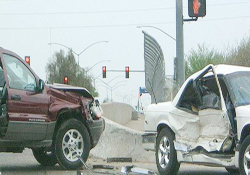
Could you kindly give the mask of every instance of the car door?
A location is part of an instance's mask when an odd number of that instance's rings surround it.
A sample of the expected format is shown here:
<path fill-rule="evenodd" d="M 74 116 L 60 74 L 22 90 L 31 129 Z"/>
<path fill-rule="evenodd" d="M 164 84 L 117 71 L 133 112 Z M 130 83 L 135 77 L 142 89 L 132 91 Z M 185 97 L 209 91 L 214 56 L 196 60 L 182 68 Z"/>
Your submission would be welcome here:
<path fill-rule="evenodd" d="M 45 92 L 37 93 L 38 79 L 26 65 L 18 58 L 9 54 L 2 54 L 3 68 L 5 69 L 5 73 L 7 89 L 7 105 L 9 121 L 8 127 L 5 139 L 24 140 L 42 140 L 45 138 L 46 134 L 47 125 L 49 121 L 48 114 L 49 98 Z"/>
<path fill-rule="evenodd" d="M 198 114 L 200 119 L 200 136 L 197 142 L 197 146 L 201 146 L 208 151 L 222 151 L 224 152 L 228 150 L 230 145 L 225 145 L 225 140 L 230 137 L 229 133 L 230 129 L 230 124 L 227 112 L 224 98 L 222 92 L 221 86 L 218 79 L 214 66 L 212 66 L 209 74 L 204 77 L 201 77 L 200 80 L 197 79 L 196 81 L 201 81 L 201 83 L 197 83 L 197 89 L 200 89 L 201 95 L 201 100 L 202 104 L 199 108 Z M 228 141 L 227 144 L 231 141 Z"/>
<path fill-rule="evenodd" d="M 222 151 L 224 152 L 228 150 L 228 145 L 225 145 L 225 140 L 229 138 L 230 124 L 228 116 L 224 98 L 222 92 L 221 86 L 216 73 L 214 66 L 211 66 L 210 73 L 204 77 L 203 77 L 203 83 L 197 83 L 197 89 L 202 89 L 202 85 L 206 87 L 203 91 L 201 95 L 202 102 L 202 106 L 200 106 L 199 114 L 201 131 L 200 132 L 200 136 L 197 145 L 200 145 L 208 151 Z"/>
<path fill-rule="evenodd" d="M 185 121 L 179 128 L 176 132 L 176 142 L 180 144 L 186 144 L 190 151 L 200 147 L 204 148 L 208 152 L 224 150 L 225 152 L 224 142 L 229 136 L 230 125 L 228 117 L 224 99 L 222 93 L 219 81 L 213 65 L 210 65 L 206 67 L 190 80 L 182 94 L 177 104 L 177 108 L 174 114 L 178 114 L 173 117 L 174 118 L 182 117 L 182 122 Z M 204 84 L 205 77 L 212 77 L 213 81 L 210 87 L 213 87 L 213 90 L 216 89 L 216 93 L 211 93 L 207 95 L 204 91 L 208 90 L 206 86 L 205 88 L 203 82 Z M 209 105 L 211 100 L 211 107 Z M 181 115 L 181 113 L 185 113 Z"/>

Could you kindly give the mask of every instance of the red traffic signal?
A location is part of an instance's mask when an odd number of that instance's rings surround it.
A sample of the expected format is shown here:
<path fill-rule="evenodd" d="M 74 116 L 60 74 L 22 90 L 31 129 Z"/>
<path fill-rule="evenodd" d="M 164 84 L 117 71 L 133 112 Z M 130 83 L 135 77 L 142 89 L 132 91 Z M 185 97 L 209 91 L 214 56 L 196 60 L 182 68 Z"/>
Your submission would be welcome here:
<path fill-rule="evenodd" d="M 129 78 L 129 66 L 126 66 L 125 69 L 125 78 Z"/>
<path fill-rule="evenodd" d="M 25 56 L 25 61 L 29 66 L 30 64 L 30 56 Z"/>
<path fill-rule="evenodd" d="M 67 76 L 65 76 L 64 79 L 64 84 L 68 84 L 68 80 L 69 80 Z"/>
<path fill-rule="evenodd" d="M 206 0 L 188 0 L 188 13 L 189 17 L 204 17 L 206 14 Z"/>
<path fill-rule="evenodd" d="M 106 78 L 106 66 L 103 66 L 102 69 L 103 78 Z"/>

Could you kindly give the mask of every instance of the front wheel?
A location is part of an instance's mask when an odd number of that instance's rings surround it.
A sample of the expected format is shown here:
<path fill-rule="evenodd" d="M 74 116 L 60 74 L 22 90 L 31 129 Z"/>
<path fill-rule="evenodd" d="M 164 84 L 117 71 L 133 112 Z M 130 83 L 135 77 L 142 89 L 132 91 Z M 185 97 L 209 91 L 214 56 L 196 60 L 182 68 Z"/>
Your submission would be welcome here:
<path fill-rule="evenodd" d="M 81 167 L 83 163 L 79 160 L 78 156 L 82 157 L 84 161 L 86 161 L 88 157 L 90 149 L 90 139 L 89 134 L 85 126 L 79 120 L 73 119 L 69 119 L 60 126 L 57 133 L 55 143 L 55 149 L 58 161 L 61 167 L 65 168 L 66 169 L 77 169 Z"/>
<path fill-rule="evenodd" d="M 250 172 L 250 135 L 246 137 L 242 144 L 241 149 L 240 147 L 239 158 L 239 166 L 240 174 L 243 175 L 248 175 Z"/>
<path fill-rule="evenodd" d="M 156 162 L 158 170 L 161 175 L 173 175 L 177 174 L 180 165 L 178 161 L 177 160 L 177 156 L 173 141 L 174 139 L 174 135 L 172 131 L 167 128 L 163 128 L 158 135 L 156 141 Z"/>

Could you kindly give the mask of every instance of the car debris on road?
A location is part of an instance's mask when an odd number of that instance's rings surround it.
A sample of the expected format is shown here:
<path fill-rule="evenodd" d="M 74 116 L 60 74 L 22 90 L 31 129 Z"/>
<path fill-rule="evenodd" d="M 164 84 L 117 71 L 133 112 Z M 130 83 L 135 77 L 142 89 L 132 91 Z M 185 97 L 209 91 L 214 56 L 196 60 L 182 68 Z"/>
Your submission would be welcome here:
<path fill-rule="evenodd" d="M 137 167 L 133 165 L 132 166 L 128 166 L 122 167 L 121 172 L 121 173 L 126 174 L 144 174 L 155 175 L 157 174 L 152 171 L 147 169 Z"/>
<path fill-rule="evenodd" d="M 78 158 L 82 163 L 85 168 L 91 173 L 96 174 L 106 174 L 113 175 L 117 174 L 114 169 L 114 166 L 106 165 L 93 165 L 93 168 L 91 169 L 85 162 L 82 158 L 83 157 L 78 156 Z M 147 175 L 147 174 L 151 175 L 155 175 L 157 174 L 152 171 L 147 169 L 137 167 L 134 165 L 130 166 L 127 166 L 121 167 L 121 173 L 124 174 L 128 175 L 129 174 L 143 174 Z M 114 170 L 111 172 L 106 172 L 94 171 L 93 169 L 97 169 Z M 79 171 L 78 170 L 77 175 L 82 175 L 81 171 Z M 116 159 L 114 160 L 120 160 L 118 159 L 120 158 Z M 124 158 L 120 159 L 123 160 L 124 160 Z M 126 158 L 125 160 L 127 160 Z"/>

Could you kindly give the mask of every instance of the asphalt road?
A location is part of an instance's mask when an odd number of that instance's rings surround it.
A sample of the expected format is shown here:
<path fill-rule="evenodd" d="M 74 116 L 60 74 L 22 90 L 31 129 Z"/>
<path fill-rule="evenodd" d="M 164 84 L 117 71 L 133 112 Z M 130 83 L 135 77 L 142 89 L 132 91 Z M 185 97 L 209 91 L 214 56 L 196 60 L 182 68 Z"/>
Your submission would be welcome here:
<path fill-rule="evenodd" d="M 27 149 L 21 154 L 7 153 L 0 153 L 0 175 L 57 175 L 82 175 L 99 174 L 95 172 L 91 172 L 86 169 L 79 170 L 77 174 L 77 171 L 68 171 L 64 170 L 58 165 L 51 167 L 44 167 L 39 164 L 35 159 L 32 154 L 31 150 Z M 157 172 L 156 164 L 152 163 L 144 163 L 138 162 L 134 163 L 108 163 L 104 160 L 94 158 L 90 157 L 86 164 L 92 169 L 92 165 L 110 165 L 115 167 L 111 170 L 97 169 L 93 171 L 97 171 L 101 174 L 107 173 L 108 174 L 120 174 L 122 166 L 129 166 L 134 165 L 141 168 L 148 169 L 153 170 L 151 171 Z M 181 164 L 179 175 L 215 175 L 213 174 L 220 175 L 230 175 L 224 168 L 199 166 L 200 165 Z"/>

